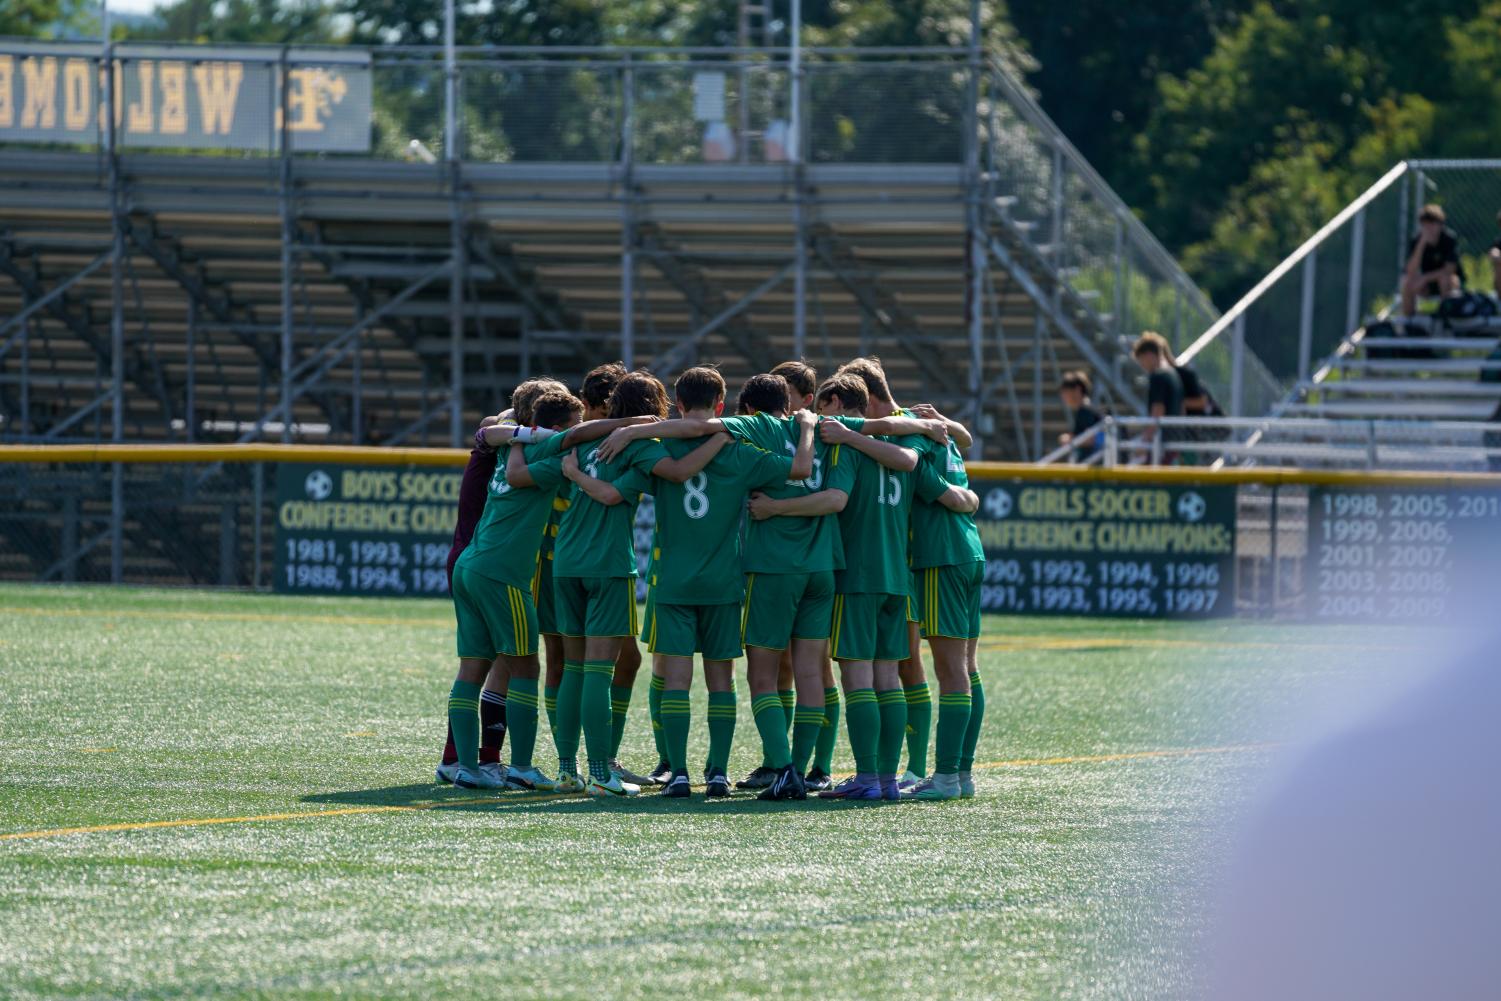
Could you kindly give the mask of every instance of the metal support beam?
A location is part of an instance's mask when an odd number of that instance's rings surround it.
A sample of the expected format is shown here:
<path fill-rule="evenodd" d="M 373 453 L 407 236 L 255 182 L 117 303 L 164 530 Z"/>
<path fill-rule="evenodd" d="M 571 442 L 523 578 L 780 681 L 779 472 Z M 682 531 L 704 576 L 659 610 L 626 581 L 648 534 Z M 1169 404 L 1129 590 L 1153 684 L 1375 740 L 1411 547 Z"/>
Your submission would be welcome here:
<path fill-rule="evenodd" d="M 288 444 L 291 440 L 291 417 L 292 367 L 295 363 L 293 332 L 294 317 L 293 284 L 293 212 L 291 201 L 290 97 L 289 48 L 284 45 L 281 50 L 278 66 L 279 74 L 279 179 L 278 195 L 281 223 L 281 250 L 280 273 L 281 284 L 280 363 L 280 390 L 283 408 L 288 417 L 283 422 L 281 441 Z"/>
<path fill-rule="evenodd" d="M 456 23 L 455 0 L 444 0 L 444 23 L 445 119 L 444 152 L 448 170 L 450 222 L 449 327 L 449 435 L 451 448 L 460 446 L 463 438 L 462 420 L 464 309 L 464 291 L 467 275 L 465 248 L 465 208 L 462 202 L 461 159 L 457 111 L 459 102 L 459 82 L 456 52 Z"/>
<path fill-rule="evenodd" d="M 794 262 L 785 265 L 769 278 L 701 325 L 685 338 L 678 341 L 671 349 L 654 359 L 649 368 L 655 373 L 671 373 L 682 362 L 685 356 L 691 354 L 705 337 L 733 319 L 785 279 L 795 268 Z"/>
<path fill-rule="evenodd" d="M 0 345 L 0 359 L 4 358 L 14 343 L 24 335 L 26 324 L 35 313 L 50 306 L 65 295 L 66 291 L 113 259 L 113 251 L 102 253 L 83 268 L 61 283 L 55 285 L 41 297 L 29 300 L 25 306 L 0 327 L 0 336 L 4 336 L 15 328 Z"/>
<path fill-rule="evenodd" d="M 1352 221 L 1352 235 L 1351 252 L 1348 276 L 1345 328 L 1341 336 L 1347 336 L 1355 331 L 1362 321 L 1363 276 L 1366 226 L 1365 210 L 1361 208 Z"/>
<path fill-rule="evenodd" d="M 1128 382 L 1118 376 L 1114 368 L 1095 348 L 1088 337 L 1083 334 L 1054 303 L 1052 299 L 999 241 L 993 237 L 990 241 L 990 252 L 996 260 L 1033 301 L 1040 313 L 1078 349 L 1095 372 L 1100 373 L 1121 402 L 1139 412 L 1145 412 L 1145 404 Z"/>
<path fill-rule="evenodd" d="M 621 203 L 621 278 L 620 301 L 621 335 L 620 352 L 623 363 L 628 370 L 634 367 L 635 345 L 635 251 L 637 242 L 635 224 L 634 137 L 635 123 L 635 77 L 634 70 L 628 54 L 622 72 L 623 122 L 620 161 L 622 198 Z"/>
<path fill-rule="evenodd" d="M 1316 270 L 1317 250 L 1305 256 L 1302 268 L 1301 295 L 1299 324 L 1298 383 L 1306 383 L 1310 373 L 1316 288 Z"/>
<path fill-rule="evenodd" d="M 1232 417 L 1243 417 L 1245 346 L 1245 319 L 1243 313 L 1234 320 L 1232 328 L 1231 360 L 1232 364 L 1231 379 L 1231 397 L 1230 412 Z"/>
<path fill-rule="evenodd" d="M 978 113 L 979 103 L 981 8 L 980 0 L 970 0 L 969 62 L 965 113 L 963 117 L 966 185 L 968 286 L 966 292 L 967 329 L 969 340 L 969 386 L 972 412 L 971 427 L 972 442 L 970 459 L 980 459 L 983 454 L 984 355 L 983 350 L 983 302 L 987 257 L 984 247 L 983 215 L 981 208 L 981 185 Z"/>

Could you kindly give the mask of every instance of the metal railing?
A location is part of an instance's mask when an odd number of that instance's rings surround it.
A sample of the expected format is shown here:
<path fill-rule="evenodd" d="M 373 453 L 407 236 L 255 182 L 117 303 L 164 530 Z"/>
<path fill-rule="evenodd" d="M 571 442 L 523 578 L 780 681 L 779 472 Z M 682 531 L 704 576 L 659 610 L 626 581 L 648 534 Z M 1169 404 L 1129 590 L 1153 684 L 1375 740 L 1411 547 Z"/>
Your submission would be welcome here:
<path fill-rule="evenodd" d="M 1257 401 L 1244 412 L 1279 413 L 1331 374 L 1332 362 L 1369 317 L 1385 317 L 1398 301 L 1402 276 L 1420 205 L 1433 201 L 1443 206 L 1460 243 L 1470 289 L 1492 290 L 1490 267 L 1483 250 L 1497 236 L 1495 214 L 1501 207 L 1501 160 L 1411 160 L 1398 163 L 1291 253 L 1179 354 L 1180 360 L 1197 362 L 1210 353 L 1244 345 L 1266 364 L 1264 378 L 1245 380 L 1242 390 Z"/>
<path fill-rule="evenodd" d="M 1501 470 L 1501 423 L 1454 421 L 1345 420 L 1271 417 L 1254 418 L 1202 417 L 1157 418 L 1108 416 L 1041 458 L 1038 465 L 1069 463 L 1113 468 L 1119 465 L 1161 465 L 1181 462 L 1198 465 L 1229 466 L 1283 465 L 1297 467 L 1490 472 Z"/>

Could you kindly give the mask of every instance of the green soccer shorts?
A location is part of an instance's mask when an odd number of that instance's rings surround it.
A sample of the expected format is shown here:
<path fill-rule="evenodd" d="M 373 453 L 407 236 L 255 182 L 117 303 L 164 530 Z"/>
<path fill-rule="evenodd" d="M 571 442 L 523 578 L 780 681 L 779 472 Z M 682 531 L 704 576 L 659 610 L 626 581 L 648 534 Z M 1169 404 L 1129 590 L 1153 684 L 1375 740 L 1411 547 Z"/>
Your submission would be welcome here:
<path fill-rule="evenodd" d="M 920 590 L 919 571 L 914 571 L 910 574 L 909 585 L 909 592 L 905 610 L 907 622 L 914 624 L 920 624 L 921 620 L 919 594 Z"/>
<path fill-rule="evenodd" d="M 943 637 L 959 639 L 979 638 L 981 593 L 985 564 L 982 560 L 971 563 L 927 568 L 916 571 L 919 587 L 919 607 L 921 631 L 924 637 Z"/>
<path fill-rule="evenodd" d="M 543 634 L 551 634 L 555 635 L 559 633 L 555 608 L 554 585 L 551 554 L 539 554 L 538 566 L 532 582 L 532 592 L 536 607 L 539 632 Z"/>
<path fill-rule="evenodd" d="M 743 645 L 776 650 L 787 649 L 792 639 L 825 640 L 831 632 L 834 591 L 834 571 L 822 571 L 813 573 L 766 574 L 752 573 L 747 575 L 745 600 L 741 628 Z"/>
<path fill-rule="evenodd" d="M 554 577 L 554 591 L 556 624 L 561 635 L 575 637 L 600 637 L 635 636 L 640 628 L 636 604 L 635 579 L 626 577 L 598 578 Z"/>
<path fill-rule="evenodd" d="M 641 636 L 651 654 L 691 657 L 696 653 L 702 654 L 704 660 L 727 661 L 740 657 L 743 653 L 740 635 L 742 606 L 739 602 L 710 605 L 689 605 L 660 603 L 649 597 L 645 627 Z"/>
<path fill-rule="evenodd" d="M 859 661 L 902 661 L 910 655 L 906 607 L 910 600 L 910 594 L 855 593 L 835 595 L 831 639 L 831 656 L 836 660 Z"/>
<path fill-rule="evenodd" d="M 491 579 L 456 565 L 454 572 L 452 590 L 457 626 L 457 653 L 460 658 L 492 660 L 498 655 L 523 656 L 534 654 L 537 648 L 538 626 L 536 607 L 529 591 Z"/>

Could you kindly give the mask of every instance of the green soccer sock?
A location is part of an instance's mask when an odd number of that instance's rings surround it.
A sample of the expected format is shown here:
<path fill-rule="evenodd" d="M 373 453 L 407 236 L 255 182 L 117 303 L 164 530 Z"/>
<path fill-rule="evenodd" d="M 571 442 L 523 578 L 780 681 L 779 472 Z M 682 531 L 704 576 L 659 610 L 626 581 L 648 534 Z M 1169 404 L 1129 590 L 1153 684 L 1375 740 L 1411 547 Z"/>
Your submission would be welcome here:
<path fill-rule="evenodd" d="M 793 764 L 800 775 L 806 772 L 825 721 L 825 707 L 821 705 L 808 706 L 796 705 L 791 751 Z"/>
<path fill-rule="evenodd" d="M 876 769 L 879 775 L 895 776 L 900 763 L 907 722 L 907 706 L 903 690 L 897 688 L 876 691 L 879 714 L 879 729 Z"/>
<path fill-rule="evenodd" d="M 827 774 L 832 773 L 832 757 L 837 738 L 840 714 L 840 695 L 837 686 L 824 689 L 824 722 L 816 742 L 813 760 L 813 767 Z"/>
<path fill-rule="evenodd" d="M 665 689 L 665 679 L 653 674 L 650 680 L 648 699 L 649 714 L 653 736 L 659 762 L 668 760 L 660 713 L 662 693 Z"/>
<path fill-rule="evenodd" d="M 561 770 L 571 764 L 575 770 L 580 738 L 580 726 L 584 672 L 582 663 L 570 661 L 565 663 L 557 700 L 557 721 L 554 730 L 554 738 Z"/>
<path fill-rule="evenodd" d="M 590 774 L 596 781 L 605 781 L 610 777 L 609 764 L 612 735 L 612 718 L 610 692 L 614 668 L 613 660 L 584 661 L 584 675 L 582 689 L 580 717 Z"/>
<path fill-rule="evenodd" d="M 917 685 L 905 687 L 903 691 L 907 705 L 907 723 L 906 730 L 908 757 L 908 770 L 919 776 L 926 776 L 928 767 L 928 752 L 931 735 L 933 712 L 931 691 L 928 683 L 925 681 Z"/>
<path fill-rule="evenodd" d="M 464 768 L 477 769 L 480 732 L 479 719 L 479 698 L 482 686 L 456 679 L 453 683 L 448 701 L 448 721 L 453 733 L 457 760 Z"/>
<path fill-rule="evenodd" d="M 786 718 L 786 724 L 789 734 L 795 722 L 796 696 L 795 690 L 778 690 L 777 695 Z"/>
<path fill-rule="evenodd" d="M 687 770 L 687 748 L 691 719 L 689 692 L 685 689 L 665 689 L 662 694 L 661 716 L 669 762 L 674 773 Z"/>
<path fill-rule="evenodd" d="M 982 679 L 977 671 L 969 674 L 971 691 L 971 712 L 962 743 L 958 768 L 959 772 L 968 772 L 972 769 L 986 705 L 985 694 Z"/>
<path fill-rule="evenodd" d="M 880 714 L 874 689 L 862 688 L 845 692 L 845 708 L 846 724 L 857 773 L 871 775 L 876 773 L 877 749 L 880 726 Z"/>
<path fill-rule="evenodd" d="M 611 742 L 611 760 L 617 757 L 622 742 L 630 704 L 633 693 L 633 687 L 611 685 L 610 692 L 612 721 Z"/>
<path fill-rule="evenodd" d="M 523 679 L 512 677 L 509 684 L 506 705 L 506 726 L 511 742 L 511 764 L 515 767 L 523 768 L 532 766 L 537 732 L 538 712 L 537 679 Z"/>
<path fill-rule="evenodd" d="M 763 746 L 763 761 L 766 767 L 777 769 L 785 768 L 792 760 L 787 734 L 786 719 L 781 702 L 776 694 L 768 693 L 753 697 L 752 712 Z"/>
<path fill-rule="evenodd" d="M 709 692 L 707 712 L 709 735 L 709 746 L 705 772 L 726 771 L 736 723 L 737 698 L 734 690 L 726 692 Z"/>
<path fill-rule="evenodd" d="M 969 691 L 959 692 L 941 692 L 939 701 L 935 758 L 935 773 L 950 775 L 957 773 L 965 734 L 970 721 L 972 701 Z"/>
<path fill-rule="evenodd" d="M 543 701 L 549 725 L 549 729 L 556 740 L 557 724 L 557 710 L 559 689 L 559 685 L 545 685 L 543 691 Z"/>

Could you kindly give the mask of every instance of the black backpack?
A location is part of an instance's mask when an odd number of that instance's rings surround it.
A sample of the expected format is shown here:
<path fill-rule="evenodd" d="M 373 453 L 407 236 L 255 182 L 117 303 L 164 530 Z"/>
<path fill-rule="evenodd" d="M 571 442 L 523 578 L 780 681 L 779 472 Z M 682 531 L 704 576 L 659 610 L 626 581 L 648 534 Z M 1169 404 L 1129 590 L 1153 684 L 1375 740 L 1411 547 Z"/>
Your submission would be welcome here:
<path fill-rule="evenodd" d="M 1461 328 L 1472 325 L 1455 322 L 1487 319 L 1498 315 L 1498 305 L 1492 297 L 1476 292 L 1464 292 L 1443 299 L 1440 303 L 1437 312 L 1438 317 L 1448 325 Z"/>
<path fill-rule="evenodd" d="M 1422 324 L 1404 324 L 1400 327 L 1389 321 L 1380 321 L 1367 325 L 1365 339 L 1400 339 L 1418 342 L 1431 336 L 1430 331 Z M 1366 348 L 1366 357 L 1371 360 L 1433 360 L 1439 356 L 1431 346 L 1387 346 Z"/>

